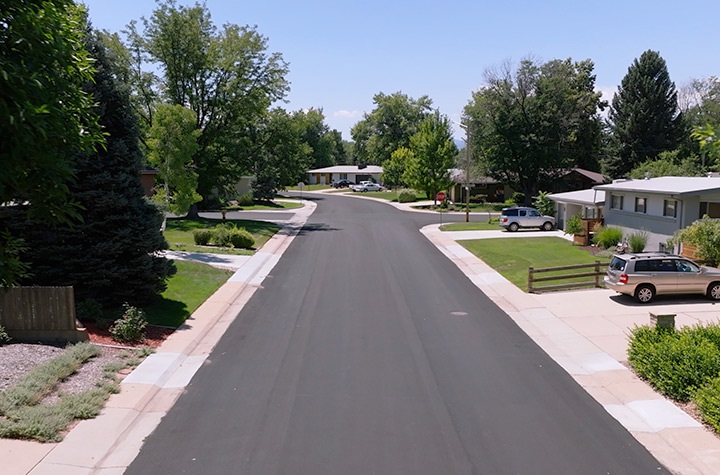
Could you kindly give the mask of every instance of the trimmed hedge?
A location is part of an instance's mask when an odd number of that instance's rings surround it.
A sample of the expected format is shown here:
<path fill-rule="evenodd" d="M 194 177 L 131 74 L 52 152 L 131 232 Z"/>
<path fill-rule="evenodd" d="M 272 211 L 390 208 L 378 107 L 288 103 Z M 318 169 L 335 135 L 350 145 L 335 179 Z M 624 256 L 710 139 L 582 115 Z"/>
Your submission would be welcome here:
<path fill-rule="evenodd" d="M 404 189 L 399 191 L 398 196 L 398 202 L 400 203 L 404 203 L 413 202 L 417 201 L 417 196 L 414 190 Z"/>
<path fill-rule="evenodd" d="M 211 229 L 199 229 L 193 230 L 193 237 L 196 245 L 214 245 L 220 247 L 232 247 L 242 249 L 252 249 L 255 244 L 255 239 L 245 228 L 237 228 L 234 224 L 228 223 L 218 225 Z"/>
<path fill-rule="evenodd" d="M 641 377 L 647 380 L 665 395 L 679 401 L 688 401 L 695 391 L 719 375 L 720 369 L 720 351 L 714 342 L 704 336 L 704 331 L 696 331 L 697 327 L 689 327 L 676 332 L 646 327 L 637 327 L 632 330 L 628 354 L 630 363 Z"/>
<path fill-rule="evenodd" d="M 204 246 L 209 244 L 213 236 L 212 230 L 208 229 L 195 229 L 192 233 L 195 244 Z"/>
<path fill-rule="evenodd" d="M 232 231 L 230 235 L 230 242 L 232 246 L 236 248 L 249 249 L 253 248 L 255 244 L 254 238 L 248 231 L 243 228 L 239 228 Z"/>
<path fill-rule="evenodd" d="M 665 395 L 681 402 L 692 400 L 699 410 L 704 421 L 709 424 L 716 430 L 720 431 L 720 324 L 714 323 L 706 325 L 698 325 L 677 330 L 658 329 L 647 326 L 635 327 L 631 332 L 628 350 L 629 362 L 638 374 Z"/>

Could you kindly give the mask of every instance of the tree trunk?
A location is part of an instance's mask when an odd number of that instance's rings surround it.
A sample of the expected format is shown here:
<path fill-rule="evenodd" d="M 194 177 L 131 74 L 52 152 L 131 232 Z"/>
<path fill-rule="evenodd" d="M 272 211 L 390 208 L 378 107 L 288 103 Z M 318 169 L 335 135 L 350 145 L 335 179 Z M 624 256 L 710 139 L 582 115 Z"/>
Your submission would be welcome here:
<path fill-rule="evenodd" d="M 200 218 L 199 216 L 199 212 L 197 203 L 191 205 L 188 211 L 187 216 L 188 219 L 194 219 L 196 220 Z"/>

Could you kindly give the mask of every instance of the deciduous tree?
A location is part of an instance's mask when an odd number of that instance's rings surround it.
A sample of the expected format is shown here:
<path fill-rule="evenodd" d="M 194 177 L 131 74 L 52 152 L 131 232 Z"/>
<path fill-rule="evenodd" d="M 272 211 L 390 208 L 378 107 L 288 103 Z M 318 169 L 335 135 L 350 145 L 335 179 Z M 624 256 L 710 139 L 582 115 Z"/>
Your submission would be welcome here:
<path fill-rule="evenodd" d="M 382 169 L 383 167 L 382 179 L 384 184 L 389 187 L 406 187 L 405 174 L 409 164 L 414 158 L 413 152 L 408 148 L 404 147 L 400 147 L 391 154 L 391 158 L 382 163 Z"/>
<path fill-rule="evenodd" d="M 447 118 L 437 111 L 423 121 L 418 132 L 411 137 L 410 144 L 413 157 L 408 161 L 407 168 L 404 174 L 404 180 L 413 187 L 426 192 L 427 196 L 434 198 L 439 191 L 445 191 L 452 185 L 451 170 L 455 164 L 455 158 L 458 151 L 452 137 L 452 129 Z"/>
<path fill-rule="evenodd" d="M 260 34 L 255 27 L 226 24 L 219 31 L 212 22 L 210 13 L 205 5 L 179 6 L 174 0 L 160 1 L 150 19 L 144 19 L 144 30 L 140 32 L 130 24 L 131 50 L 144 71 L 148 71 L 154 61 L 161 73 L 159 95 L 167 102 L 188 107 L 196 114 L 196 129 L 201 131 L 193 163 L 198 175 L 198 192 L 205 200 L 215 193 L 230 194 L 242 175 L 251 173 L 264 143 L 254 140 L 263 134 L 255 131 L 261 124 L 271 104 L 283 98 L 288 91 L 287 66 L 280 54 L 267 52 L 267 38 Z M 144 88 L 155 88 L 154 81 L 150 77 L 138 74 L 135 94 L 140 97 Z M 152 120 L 150 107 L 145 117 Z"/>
<path fill-rule="evenodd" d="M 352 128 L 351 134 L 355 144 L 355 158 L 357 162 L 363 162 L 371 164 L 380 164 L 391 158 L 391 153 L 401 147 L 408 147 L 410 143 L 410 137 L 418 131 L 421 123 L 431 112 L 432 100 L 427 96 L 422 96 L 416 100 L 400 92 L 389 95 L 379 93 L 374 96 L 375 109 L 368 114 Z"/>
<path fill-rule="evenodd" d="M 474 93 L 472 99 L 465 109 L 465 116 L 470 127 L 473 156 L 483 173 L 508 184 L 523 193 L 527 205 L 539 189 L 548 189 L 552 182 L 569 169 L 582 164 L 596 162 L 599 155 L 601 126 L 598 110 L 604 105 L 594 87 L 593 63 L 589 61 L 573 62 L 569 59 L 552 61 L 542 64 L 529 60 L 523 60 L 515 72 L 509 63 L 497 70 L 488 70 L 485 75 L 486 85 Z"/>
<path fill-rule="evenodd" d="M 92 62 L 83 44 L 84 30 L 84 10 L 68 0 L 27 1 L 21 0 L 5 0 L 0 6 L 0 161 L 2 168 L 0 175 L 0 203 L 15 203 L 11 211 L 50 222 L 68 222 L 77 215 L 78 208 L 68 198 L 68 182 L 72 176 L 72 157 L 79 151 L 89 152 L 103 142 L 92 105 L 92 98 L 81 86 L 93 76 Z M 18 253 L 23 243 L 5 230 L 5 223 L 0 222 L 0 283 L 4 286 L 13 285 L 24 272 Z"/>
<path fill-rule="evenodd" d="M 258 199 L 270 201 L 274 198 L 278 190 L 295 184 L 304 179 L 305 173 L 312 162 L 312 148 L 305 142 L 306 122 L 305 114 L 301 111 L 290 114 L 279 107 L 270 111 L 258 131 L 261 135 L 257 139 L 264 144 L 257 156 L 254 172 L 253 195 Z"/>
<path fill-rule="evenodd" d="M 164 209 L 178 215 L 187 213 L 191 205 L 200 201 L 201 197 L 197 192 L 197 174 L 192 167 L 192 159 L 198 148 L 197 139 L 201 133 L 196 128 L 196 118 L 194 112 L 180 105 L 159 104 L 157 108 L 153 125 L 149 131 L 148 148 L 148 162 L 159 171 L 158 178 L 159 184 L 152 199 Z"/>

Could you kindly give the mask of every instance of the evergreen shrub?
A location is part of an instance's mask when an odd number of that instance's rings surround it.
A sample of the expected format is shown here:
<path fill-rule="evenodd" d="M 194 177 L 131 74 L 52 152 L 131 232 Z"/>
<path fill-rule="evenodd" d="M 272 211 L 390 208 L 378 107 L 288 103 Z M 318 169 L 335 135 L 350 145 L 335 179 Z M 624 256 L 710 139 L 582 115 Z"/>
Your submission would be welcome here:
<path fill-rule="evenodd" d="M 243 249 L 252 249 L 255 244 L 254 238 L 248 231 L 243 228 L 238 228 L 231 231 L 229 238 L 230 242 L 234 248 Z"/>
<path fill-rule="evenodd" d="M 79 320 L 84 321 L 96 321 L 101 318 L 103 314 L 103 308 L 101 304 L 95 300 L 89 298 L 81 301 L 76 304 L 76 316 Z"/>
<path fill-rule="evenodd" d="M 193 232 L 193 238 L 196 245 L 200 245 L 204 246 L 209 244 L 213 236 L 213 231 L 208 229 L 194 229 Z"/>
<path fill-rule="evenodd" d="M 404 189 L 399 191 L 398 196 L 398 202 L 400 203 L 404 203 L 413 202 L 417 201 L 417 196 L 414 190 L 406 189 Z"/>
<path fill-rule="evenodd" d="M 237 197 L 236 201 L 239 206 L 252 206 L 254 203 L 254 199 L 252 193 L 246 193 Z"/>
<path fill-rule="evenodd" d="M 236 229 L 234 225 L 230 223 L 225 224 L 221 224 L 216 226 L 212 229 L 211 234 L 210 242 L 216 246 L 225 247 L 231 247 L 231 236 L 232 232 Z"/>

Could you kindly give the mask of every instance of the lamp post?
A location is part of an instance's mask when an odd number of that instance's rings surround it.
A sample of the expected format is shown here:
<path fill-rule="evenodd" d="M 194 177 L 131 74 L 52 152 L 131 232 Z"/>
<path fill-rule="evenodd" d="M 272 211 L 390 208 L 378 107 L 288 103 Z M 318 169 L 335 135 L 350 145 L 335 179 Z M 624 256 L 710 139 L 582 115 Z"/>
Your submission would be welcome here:
<path fill-rule="evenodd" d="M 456 124 L 460 126 L 466 132 L 466 136 L 465 140 L 466 144 L 465 151 L 465 178 L 463 187 L 465 188 L 466 212 L 466 222 L 469 222 L 469 203 L 470 181 L 470 147 L 471 147 L 469 126 L 465 124 L 456 122 Z"/>

